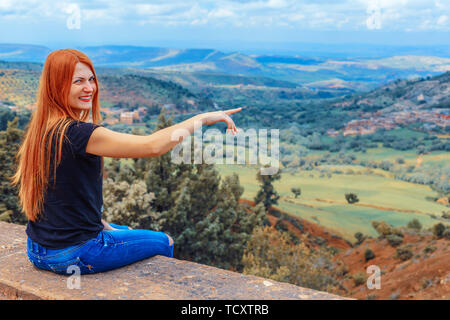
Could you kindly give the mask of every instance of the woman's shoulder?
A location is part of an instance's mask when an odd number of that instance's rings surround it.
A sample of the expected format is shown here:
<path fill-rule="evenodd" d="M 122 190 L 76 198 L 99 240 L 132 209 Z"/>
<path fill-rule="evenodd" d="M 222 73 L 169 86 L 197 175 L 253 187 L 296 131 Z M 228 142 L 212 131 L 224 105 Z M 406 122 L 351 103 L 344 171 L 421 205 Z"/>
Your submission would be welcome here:
<path fill-rule="evenodd" d="M 95 124 L 95 123 L 78 120 L 71 119 L 67 128 L 71 130 L 72 131 L 76 130 L 79 131 L 79 130 L 86 131 L 86 130 L 89 131 L 103 125 L 99 124 Z"/>
<path fill-rule="evenodd" d="M 98 127 L 103 125 L 91 123 L 93 122 L 88 122 L 72 120 L 69 125 L 66 132 L 66 136 L 68 139 L 73 150 L 77 153 L 81 155 L 85 155 L 86 146 L 91 135 L 94 130 Z"/>

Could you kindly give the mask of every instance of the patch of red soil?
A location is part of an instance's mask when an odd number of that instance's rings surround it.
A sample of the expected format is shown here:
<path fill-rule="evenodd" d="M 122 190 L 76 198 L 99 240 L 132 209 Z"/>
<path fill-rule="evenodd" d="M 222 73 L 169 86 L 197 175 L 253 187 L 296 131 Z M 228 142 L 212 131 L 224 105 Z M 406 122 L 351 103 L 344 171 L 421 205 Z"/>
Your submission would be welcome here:
<path fill-rule="evenodd" d="M 344 262 L 348 269 L 348 275 L 353 275 L 360 272 L 370 276 L 374 273 L 367 273 L 368 266 L 373 265 L 378 266 L 381 272 L 380 281 L 380 289 L 369 289 L 366 282 L 357 286 L 351 277 L 340 277 L 347 292 L 342 291 L 341 295 L 359 299 L 398 299 L 407 300 L 450 299 L 450 241 L 446 239 L 433 239 L 433 235 L 422 236 L 410 234 L 404 234 L 403 246 L 409 243 L 413 256 L 405 261 L 395 257 L 397 248 L 390 246 L 386 239 L 367 239 L 359 246 L 340 253 L 337 258 Z M 364 254 L 367 249 L 371 249 L 375 256 L 373 260 L 365 261 Z M 425 247 L 435 248 L 433 252 L 425 253 Z"/>
<path fill-rule="evenodd" d="M 339 277 L 344 288 L 346 288 L 335 294 L 356 299 L 368 299 L 387 300 L 391 299 L 412 300 L 425 300 L 450 299 L 450 241 L 446 239 L 436 239 L 430 234 L 423 235 L 404 232 L 403 242 L 400 246 L 409 245 L 413 255 L 410 259 L 403 261 L 396 257 L 397 247 L 392 247 L 386 239 L 366 239 L 360 246 L 352 247 L 351 243 L 323 227 L 287 213 L 277 208 L 273 209 L 296 220 L 303 226 L 303 232 L 287 220 L 282 221 L 289 228 L 287 229 L 299 237 L 303 234 L 310 234 L 312 239 L 308 245 L 316 245 L 313 237 L 320 237 L 327 240 L 329 245 L 342 250 L 335 256 L 335 261 L 342 261 L 348 270 L 346 274 Z M 356 286 L 352 276 L 358 273 L 362 273 L 369 277 L 374 273 L 367 273 L 367 268 L 371 265 L 379 266 L 380 272 L 380 289 L 369 289 L 366 282 Z M 275 225 L 279 219 L 272 210 L 268 215 L 268 219 L 271 225 Z M 366 262 L 364 254 L 367 249 L 371 249 L 376 257 Z M 254 201 L 241 199 L 240 201 L 254 207 Z M 426 250 L 431 251 L 426 254 Z"/>

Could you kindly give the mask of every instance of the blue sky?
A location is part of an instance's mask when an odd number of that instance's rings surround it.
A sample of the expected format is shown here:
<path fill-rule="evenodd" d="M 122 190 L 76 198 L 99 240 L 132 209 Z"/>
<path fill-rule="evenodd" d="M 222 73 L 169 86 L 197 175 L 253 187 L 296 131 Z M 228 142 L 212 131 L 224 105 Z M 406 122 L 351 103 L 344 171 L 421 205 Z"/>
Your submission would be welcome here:
<path fill-rule="evenodd" d="M 366 43 L 397 45 L 450 45 L 450 0 L 316 0 L 255 0 L 193 1 L 189 0 L 159 1 L 126 1 L 112 0 L 98 1 L 0 0 L 0 43 L 22 43 L 41 44 L 49 47 L 116 44 L 192 47 L 212 47 L 220 49 L 227 47 L 252 47 L 277 45 L 287 47 L 291 44 L 304 42 L 325 44 Z"/>

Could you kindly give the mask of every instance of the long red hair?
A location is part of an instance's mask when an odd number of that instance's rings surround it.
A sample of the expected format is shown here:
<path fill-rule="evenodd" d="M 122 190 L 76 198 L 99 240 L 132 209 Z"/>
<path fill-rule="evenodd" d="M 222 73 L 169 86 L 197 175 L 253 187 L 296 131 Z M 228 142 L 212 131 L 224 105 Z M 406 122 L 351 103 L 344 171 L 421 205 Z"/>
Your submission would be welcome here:
<path fill-rule="evenodd" d="M 89 111 L 82 111 L 79 116 L 72 109 L 69 105 L 69 95 L 71 87 L 73 74 L 77 63 L 83 63 L 89 66 L 94 76 L 96 87 L 92 102 L 92 121 L 95 125 L 102 121 L 99 100 L 99 87 L 96 74 L 92 63 L 88 56 L 78 50 L 70 49 L 55 50 L 47 56 L 41 76 L 37 96 L 37 108 L 33 113 L 26 129 L 25 137 L 16 156 L 18 164 L 16 173 L 11 178 L 11 185 L 20 185 L 18 194 L 22 211 L 30 221 L 36 221 L 43 208 L 44 194 L 48 185 L 51 155 L 51 143 L 56 135 L 53 172 L 56 179 L 56 169 L 61 160 L 62 145 L 68 125 L 74 120 L 86 121 L 89 117 Z M 103 156 L 101 160 L 103 171 Z"/>

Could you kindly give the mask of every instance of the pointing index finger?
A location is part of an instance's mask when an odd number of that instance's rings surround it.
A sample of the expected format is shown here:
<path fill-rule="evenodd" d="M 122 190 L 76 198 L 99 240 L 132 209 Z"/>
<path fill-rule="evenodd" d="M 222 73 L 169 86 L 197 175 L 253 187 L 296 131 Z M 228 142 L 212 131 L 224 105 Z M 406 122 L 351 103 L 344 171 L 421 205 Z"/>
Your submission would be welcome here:
<path fill-rule="evenodd" d="M 242 107 L 238 107 L 240 108 L 231 109 L 224 111 L 226 114 L 230 114 L 238 112 L 242 110 Z"/>

